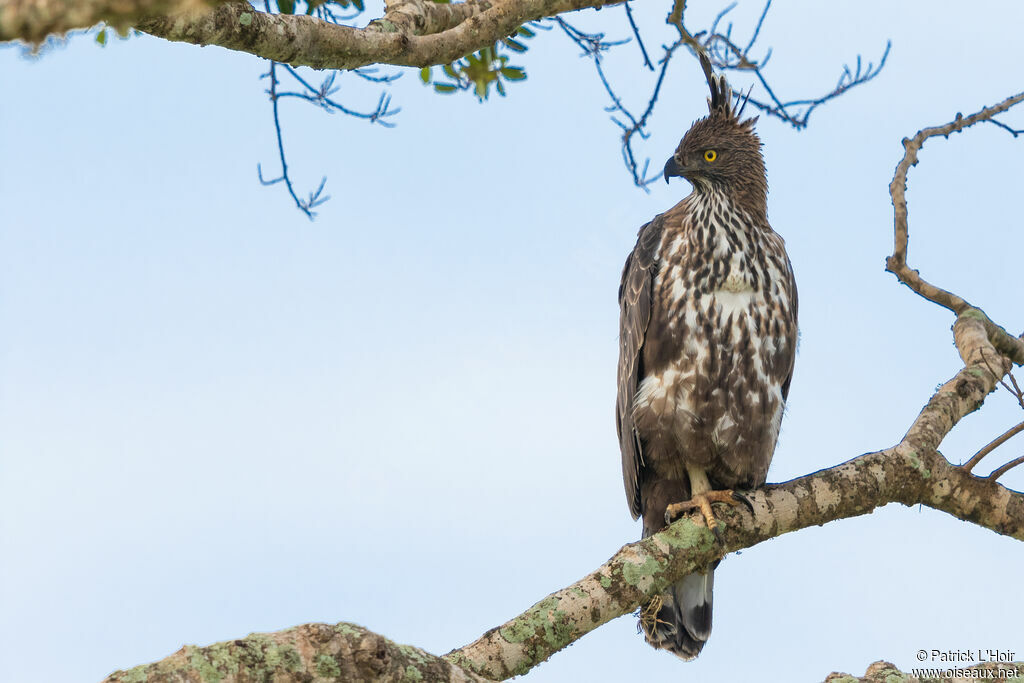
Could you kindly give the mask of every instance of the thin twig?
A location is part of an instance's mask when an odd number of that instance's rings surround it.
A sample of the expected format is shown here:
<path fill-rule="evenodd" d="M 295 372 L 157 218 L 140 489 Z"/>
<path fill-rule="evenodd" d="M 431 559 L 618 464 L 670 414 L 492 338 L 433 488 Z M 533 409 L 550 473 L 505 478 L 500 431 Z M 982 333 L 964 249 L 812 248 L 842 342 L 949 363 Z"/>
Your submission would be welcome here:
<path fill-rule="evenodd" d="M 1021 456 L 1009 462 L 992 472 L 987 478 L 993 482 L 999 479 L 1004 474 L 1011 469 L 1023 463 L 1024 463 L 1024 456 Z"/>
<path fill-rule="evenodd" d="M 362 112 L 350 109 L 329 97 L 340 89 L 334 85 L 337 72 L 332 72 L 325 78 L 320 87 L 315 87 L 302 78 L 292 66 L 282 65 L 289 74 L 311 94 L 288 92 L 279 94 L 278 97 L 298 97 L 314 103 L 329 111 L 339 111 L 350 116 L 367 120 L 373 123 L 377 123 L 385 127 L 395 127 L 393 123 L 384 120 L 399 113 L 401 109 L 389 109 L 391 97 L 385 90 L 381 92 L 377 106 L 373 112 Z M 379 77 L 384 79 L 389 77 Z"/>
<path fill-rule="evenodd" d="M 1012 388 L 1006 384 L 1005 378 L 1000 380 L 1000 384 L 1015 397 L 1019 405 L 1024 409 L 1024 392 L 1018 384 L 1012 372 L 1013 371 L 1008 371 L 1006 376 L 1007 376 L 1012 384 Z"/>
<path fill-rule="evenodd" d="M 653 71 L 654 67 L 650 59 L 633 16 L 629 0 L 623 3 L 628 21 L 635 36 L 644 61 L 644 66 Z"/>
<path fill-rule="evenodd" d="M 282 171 L 279 177 L 268 180 L 263 178 L 261 164 L 257 166 L 259 180 L 261 184 L 269 186 L 283 181 L 290 195 L 299 209 L 312 221 L 317 214 L 312 209 L 324 203 L 329 199 L 329 195 L 321 197 L 327 178 L 323 177 L 319 186 L 315 192 L 311 192 L 308 200 L 300 200 L 295 191 L 288 170 L 281 129 L 278 102 L 280 98 L 277 92 L 278 79 L 276 73 L 277 62 L 271 61 L 267 75 L 271 81 L 268 93 L 272 103 L 273 118 L 281 167 Z"/>
<path fill-rule="evenodd" d="M 646 129 L 655 109 L 670 62 L 680 46 L 686 45 L 695 52 L 706 52 L 716 67 L 723 70 L 751 70 L 768 98 L 764 102 L 747 93 L 746 100 L 763 113 L 776 117 L 799 129 L 806 127 L 809 116 L 817 107 L 876 77 L 885 64 L 890 49 L 888 44 L 877 67 L 870 63 L 864 68 L 859 56 L 855 70 L 845 66 L 836 87 L 818 98 L 783 101 L 777 96 L 762 72 L 771 55 L 770 48 L 759 62 L 748 56 L 761 34 L 772 0 L 766 1 L 745 47 L 740 49 L 732 40 L 732 23 L 722 32 L 719 28 L 736 3 L 729 4 L 716 15 L 708 30 L 692 33 L 686 28 L 684 20 L 686 0 L 674 0 L 666 20 L 678 33 L 679 39 L 669 45 L 662 45 L 664 52 L 659 62 L 657 76 L 643 112 L 635 114 L 623 101 L 607 77 L 601 62 L 602 52 L 615 43 L 605 41 L 603 34 L 586 34 L 559 17 L 554 21 L 583 51 L 583 55 L 592 59 L 599 78 L 611 101 L 607 108 L 614 123 L 622 129 L 621 148 L 624 162 L 636 185 L 644 189 L 660 175 L 648 175 L 650 160 L 639 161 L 635 148 L 636 138 L 646 139 L 649 135 Z M 654 70 L 650 57 L 643 45 L 628 2 L 625 9 L 631 28 L 641 46 L 645 67 Z"/>
<path fill-rule="evenodd" d="M 1008 430 L 981 449 L 965 463 L 961 466 L 970 473 L 974 467 L 987 455 L 1017 434 L 1024 431 L 1024 422 L 1021 422 Z"/>
<path fill-rule="evenodd" d="M 991 124 L 995 125 L 1009 132 L 1012 136 L 1016 138 L 1019 134 L 1024 134 L 1024 129 L 1016 129 L 1009 126 L 995 119 L 988 119 L 987 122 Z"/>

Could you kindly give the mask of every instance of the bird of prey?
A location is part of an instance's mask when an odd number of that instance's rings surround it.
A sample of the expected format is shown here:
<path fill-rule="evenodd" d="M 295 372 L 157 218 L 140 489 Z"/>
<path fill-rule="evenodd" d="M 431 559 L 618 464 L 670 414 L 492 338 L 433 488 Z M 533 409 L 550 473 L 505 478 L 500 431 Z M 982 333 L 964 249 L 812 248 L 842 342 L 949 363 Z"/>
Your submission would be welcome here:
<path fill-rule="evenodd" d="M 734 490 L 763 486 L 774 450 L 793 372 L 797 341 L 797 290 L 783 240 L 769 225 L 766 209 L 767 182 L 760 141 L 753 129 L 756 118 L 741 120 L 725 77 L 714 73 L 706 55 L 699 55 L 710 89 L 709 114 L 692 125 L 665 166 L 664 177 L 681 176 L 694 186 L 689 196 L 639 229 L 637 244 L 626 260 L 619 291 L 620 333 L 616 417 L 626 495 L 633 518 L 643 517 L 643 538 L 658 532 L 684 510 L 700 510 L 710 529 L 717 532 L 711 502 L 735 502 Z M 640 624 L 648 643 L 689 661 L 698 655 L 711 632 L 713 568 L 687 576 L 641 610 Z"/>

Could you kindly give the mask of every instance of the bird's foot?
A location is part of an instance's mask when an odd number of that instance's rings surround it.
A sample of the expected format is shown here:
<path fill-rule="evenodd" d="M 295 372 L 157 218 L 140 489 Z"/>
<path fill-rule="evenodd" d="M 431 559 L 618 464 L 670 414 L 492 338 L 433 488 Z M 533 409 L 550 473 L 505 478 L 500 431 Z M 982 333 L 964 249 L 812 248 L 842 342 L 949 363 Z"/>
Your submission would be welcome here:
<path fill-rule="evenodd" d="M 719 502 L 735 506 L 744 504 L 752 509 L 752 505 L 747 497 L 730 489 L 724 490 L 711 490 L 693 496 L 690 500 L 671 504 L 666 507 L 665 518 L 667 523 L 671 523 L 683 515 L 686 511 L 695 510 L 700 511 L 708 527 L 719 541 L 721 540 L 718 522 L 713 513 L 711 503 Z"/>

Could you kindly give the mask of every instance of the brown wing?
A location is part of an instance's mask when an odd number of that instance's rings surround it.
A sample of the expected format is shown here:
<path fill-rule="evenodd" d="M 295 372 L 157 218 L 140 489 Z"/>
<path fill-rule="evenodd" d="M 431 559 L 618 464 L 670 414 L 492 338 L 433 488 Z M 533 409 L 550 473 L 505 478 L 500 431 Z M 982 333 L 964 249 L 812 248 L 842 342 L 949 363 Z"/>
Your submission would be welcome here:
<path fill-rule="evenodd" d="M 786 257 L 786 263 L 788 270 L 788 292 L 791 305 L 789 313 L 790 326 L 788 330 L 789 343 L 792 350 L 787 372 L 781 388 L 781 393 L 784 401 L 787 401 L 794 369 L 799 337 L 798 326 L 798 294 L 791 262 Z"/>
<path fill-rule="evenodd" d="M 656 271 L 657 253 L 661 238 L 663 218 L 659 216 L 640 229 L 637 244 L 626 260 L 618 295 L 620 308 L 620 351 L 617 378 L 616 422 L 622 460 L 623 479 L 631 514 L 635 520 L 641 514 L 640 485 L 642 480 L 643 460 L 642 445 L 634 428 L 632 413 L 633 400 L 643 375 L 642 351 L 651 314 L 653 283 Z"/>

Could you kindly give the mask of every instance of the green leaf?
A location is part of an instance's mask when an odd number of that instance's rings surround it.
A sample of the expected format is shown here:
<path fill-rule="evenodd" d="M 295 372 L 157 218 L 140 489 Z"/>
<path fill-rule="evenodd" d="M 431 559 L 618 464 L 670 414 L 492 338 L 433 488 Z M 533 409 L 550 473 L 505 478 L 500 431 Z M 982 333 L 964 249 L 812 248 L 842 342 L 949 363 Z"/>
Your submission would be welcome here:
<path fill-rule="evenodd" d="M 523 36 L 527 38 L 531 38 L 535 36 L 535 32 L 523 25 L 518 28 L 517 34 Z"/>
<path fill-rule="evenodd" d="M 455 79 L 459 78 L 458 74 L 453 67 L 452 64 L 447 64 L 442 67 L 444 72 L 449 76 Z"/>
<path fill-rule="evenodd" d="M 486 81 L 479 80 L 475 82 L 475 90 L 478 97 L 481 100 L 487 99 L 488 94 Z"/>
<path fill-rule="evenodd" d="M 507 38 L 502 41 L 507 47 L 515 52 L 520 53 L 527 51 L 527 47 L 521 43 L 511 38 Z"/>
<path fill-rule="evenodd" d="M 285 14 L 294 14 L 295 8 L 295 4 L 294 0 L 277 0 L 277 2 L 280 13 Z"/>
<path fill-rule="evenodd" d="M 456 87 L 452 85 L 441 83 L 434 83 L 434 87 L 436 92 L 443 93 L 453 93 L 457 91 Z"/>
<path fill-rule="evenodd" d="M 430 81 L 430 73 L 431 71 L 430 67 L 423 67 L 420 71 L 420 79 L 424 84 L 428 84 Z"/>
<path fill-rule="evenodd" d="M 358 10 L 363 11 L 364 9 L 364 4 L 363 0 L 352 0 L 352 3 Z"/>
<path fill-rule="evenodd" d="M 503 83 L 499 80 L 495 81 L 496 90 L 502 97 L 506 97 L 506 92 Z"/>
<path fill-rule="evenodd" d="M 107 42 L 107 33 L 105 28 L 103 28 L 97 34 L 95 38 L 97 44 L 101 46 L 105 46 Z"/>
<path fill-rule="evenodd" d="M 500 72 L 503 77 L 511 81 L 524 80 L 526 77 L 525 71 L 521 67 L 510 66 L 501 68 Z"/>

